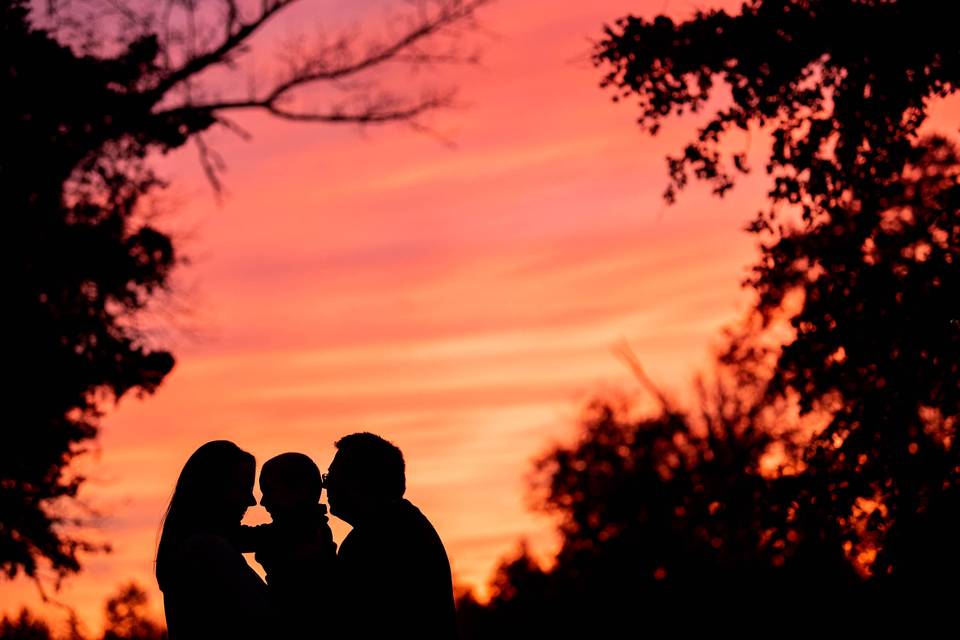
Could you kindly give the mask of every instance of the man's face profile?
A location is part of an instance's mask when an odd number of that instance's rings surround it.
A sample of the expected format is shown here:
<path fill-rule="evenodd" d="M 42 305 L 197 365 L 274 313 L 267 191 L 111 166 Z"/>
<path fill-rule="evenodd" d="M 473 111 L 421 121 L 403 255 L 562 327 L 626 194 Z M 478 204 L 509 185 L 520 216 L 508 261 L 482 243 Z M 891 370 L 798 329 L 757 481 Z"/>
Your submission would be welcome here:
<path fill-rule="evenodd" d="M 329 467 L 325 485 L 331 514 L 350 523 L 351 514 L 354 510 L 357 499 L 355 483 L 351 481 L 351 470 L 348 462 L 342 452 L 338 451 Z"/>

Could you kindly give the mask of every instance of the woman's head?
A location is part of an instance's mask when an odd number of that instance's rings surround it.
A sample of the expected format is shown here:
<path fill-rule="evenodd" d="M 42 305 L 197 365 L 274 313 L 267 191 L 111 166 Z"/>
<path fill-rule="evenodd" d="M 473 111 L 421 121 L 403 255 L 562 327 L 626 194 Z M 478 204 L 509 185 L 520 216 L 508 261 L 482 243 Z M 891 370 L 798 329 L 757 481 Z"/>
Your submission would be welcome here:
<path fill-rule="evenodd" d="M 164 576 L 167 555 L 174 546 L 191 535 L 201 533 L 225 534 L 239 524 L 247 508 L 256 504 L 253 492 L 256 464 L 254 457 L 230 441 L 220 440 L 206 443 L 197 449 L 186 462 L 180 474 L 162 525 L 157 557 L 157 576 L 162 588 L 165 581 Z"/>

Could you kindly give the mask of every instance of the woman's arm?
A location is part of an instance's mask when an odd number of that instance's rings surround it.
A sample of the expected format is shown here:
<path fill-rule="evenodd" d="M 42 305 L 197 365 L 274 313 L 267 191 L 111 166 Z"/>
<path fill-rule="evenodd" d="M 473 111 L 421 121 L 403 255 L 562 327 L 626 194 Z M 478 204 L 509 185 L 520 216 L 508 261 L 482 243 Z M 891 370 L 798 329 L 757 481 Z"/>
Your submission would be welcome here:
<path fill-rule="evenodd" d="M 266 585 L 247 563 L 239 551 L 224 538 L 213 535 L 196 535 L 184 542 L 185 571 L 189 580 L 189 588 L 198 600 L 210 606 L 211 617 L 225 616 L 246 626 L 265 628 L 271 615 Z"/>

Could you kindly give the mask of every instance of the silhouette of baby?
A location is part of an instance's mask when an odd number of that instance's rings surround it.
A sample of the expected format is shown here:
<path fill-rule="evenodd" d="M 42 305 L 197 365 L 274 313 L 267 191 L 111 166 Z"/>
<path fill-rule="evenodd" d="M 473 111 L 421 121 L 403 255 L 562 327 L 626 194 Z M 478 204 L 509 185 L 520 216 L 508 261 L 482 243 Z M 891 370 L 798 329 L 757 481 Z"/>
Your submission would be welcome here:
<path fill-rule="evenodd" d="M 273 518 L 270 524 L 240 527 L 238 544 L 242 552 L 255 552 L 255 559 L 265 568 L 267 582 L 280 614 L 294 630 L 307 622 L 300 617 L 308 611 L 315 613 L 318 602 L 325 602 L 333 577 L 336 550 L 324 505 L 319 502 L 322 490 L 322 477 L 316 464 L 306 455 L 292 452 L 279 455 L 265 462 L 260 473 L 261 503 Z"/>

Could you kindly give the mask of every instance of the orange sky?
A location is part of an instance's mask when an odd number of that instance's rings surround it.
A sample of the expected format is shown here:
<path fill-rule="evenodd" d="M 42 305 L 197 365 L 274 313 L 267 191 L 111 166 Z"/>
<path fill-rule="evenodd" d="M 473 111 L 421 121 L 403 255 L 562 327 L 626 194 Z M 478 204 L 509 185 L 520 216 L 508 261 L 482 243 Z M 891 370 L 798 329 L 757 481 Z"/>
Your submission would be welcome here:
<path fill-rule="evenodd" d="M 174 314 L 157 313 L 158 336 L 176 353 L 178 365 L 154 398 L 124 400 L 103 422 L 101 455 L 86 460 L 85 498 L 105 514 L 101 535 L 115 546 L 112 554 L 87 559 L 85 573 L 68 581 L 58 598 L 77 608 L 91 631 L 100 628 L 103 598 L 131 577 L 147 587 L 159 613 L 159 598 L 151 572 L 157 527 L 178 471 L 195 446 L 214 438 L 230 438 L 263 460 L 284 450 L 305 451 L 325 470 L 337 437 L 358 430 L 374 431 L 398 443 L 408 459 L 408 497 L 426 512 L 446 543 L 457 583 L 478 586 L 486 582 L 502 555 L 513 553 L 524 536 L 538 552 L 548 553 L 553 543 L 550 521 L 529 511 L 524 489 L 532 458 L 575 433 L 576 415 L 587 398 L 614 389 L 637 390 L 627 370 L 610 352 L 620 338 L 627 339 L 652 377 L 679 394 L 704 362 L 719 327 L 734 320 L 749 300 L 738 284 L 755 252 L 742 226 L 762 203 L 765 183 L 761 175 L 745 181 L 722 201 L 695 185 L 671 209 L 660 198 L 666 184 L 665 157 L 690 136 L 695 119 L 672 120 L 655 139 L 638 132 L 634 107 L 612 104 L 587 56 L 604 23 L 626 13 L 684 15 L 701 6 L 691 2 L 503 0 L 483 12 L 482 66 L 446 70 L 439 81 L 458 83 L 466 106 L 432 117 L 431 124 L 457 141 L 456 150 L 401 126 L 366 130 L 285 124 L 247 113 L 236 118 L 255 135 L 250 143 L 223 134 L 212 140 L 229 163 L 226 200 L 216 207 L 191 149 L 160 163 L 172 183 L 165 226 L 174 231 L 193 263 L 179 272 Z M 271 39 L 323 18 L 315 1 L 308 0 L 259 39 L 266 60 Z M 28 581 L 0 583 L 0 612 L 37 604 L 36 591 Z M 381 16 L 379 2 L 329 4 L 351 20 L 347 7 Z M 758 168 L 765 149 L 755 136 L 750 149 Z M 266 519 L 258 506 L 247 513 L 250 522 Z M 954 123 L 959 110 L 952 107 L 943 118 Z M 349 529 L 335 520 L 338 541 Z"/>

